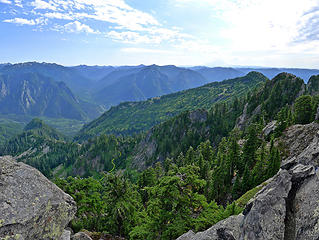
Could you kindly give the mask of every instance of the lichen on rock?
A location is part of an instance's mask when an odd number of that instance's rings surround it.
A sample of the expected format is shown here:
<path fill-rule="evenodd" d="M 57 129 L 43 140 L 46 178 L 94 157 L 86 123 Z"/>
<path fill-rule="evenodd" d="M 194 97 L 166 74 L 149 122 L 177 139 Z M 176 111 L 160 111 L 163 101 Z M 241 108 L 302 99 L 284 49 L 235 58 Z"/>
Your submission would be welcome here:
<path fill-rule="evenodd" d="M 64 229 L 76 213 L 76 205 L 72 197 L 65 193 L 54 184 L 47 179 L 37 170 L 23 163 L 16 163 L 12 157 L 7 156 L 5 157 L 0 157 L 0 233 L 0 239 L 44 239 L 48 240 L 59 239 Z"/>

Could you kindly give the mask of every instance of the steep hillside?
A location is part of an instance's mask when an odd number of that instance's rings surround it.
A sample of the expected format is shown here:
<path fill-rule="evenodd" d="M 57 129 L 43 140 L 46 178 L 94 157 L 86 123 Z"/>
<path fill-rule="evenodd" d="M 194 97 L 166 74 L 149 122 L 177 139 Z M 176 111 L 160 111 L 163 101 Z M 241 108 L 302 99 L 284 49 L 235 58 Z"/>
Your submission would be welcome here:
<path fill-rule="evenodd" d="M 127 66 L 117 67 L 111 72 L 102 78 L 97 82 L 93 86 L 93 92 L 98 92 L 110 85 L 114 84 L 115 83 L 120 79 L 123 77 L 133 74 L 134 74 L 138 72 L 145 67 L 144 65 L 140 65 L 138 66 Z"/>
<path fill-rule="evenodd" d="M 100 81 L 105 83 L 108 78 L 108 85 L 104 88 L 100 90 L 95 94 L 94 99 L 98 102 L 103 104 L 107 107 L 116 105 L 122 102 L 131 101 L 139 101 L 148 99 L 148 98 L 160 96 L 182 90 L 200 86 L 208 81 L 198 73 L 191 70 L 180 68 L 173 66 L 161 66 L 153 65 L 151 66 L 140 67 L 114 71 L 105 78 Z"/>
<path fill-rule="evenodd" d="M 0 156 L 8 155 L 12 155 L 18 160 L 26 163 L 40 170 L 45 176 L 51 176 L 51 171 L 62 163 L 66 163 L 71 153 L 77 151 L 78 147 L 77 144 L 69 143 L 65 141 L 65 137 L 63 135 L 47 125 L 42 121 L 38 119 L 33 119 L 30 123 L 26 125 L 23 132 L 12 138 L 7 140 L 7 141 L 4 145 L 0 147 Z"/>
<path fill-rule="evenodd" d="M 308 84 L 307 85 L 307 92 L 311 95 L 319 94 L 319 75 L 315 75 L 317 76 L 312 76 L 309 80 Z"/>
<path fill-rule="evenodd" d="M 252 72 L 243 77 L 225 81 L 212 83 L 196 88 L 160 97 L 154 98 L 141 102 L 131 102 L 123 103 L 115 107 L 113 107 L 99 118 L 88 124 L 82 129 L 76 139 L 81 140 L 86 139 L 91 136 L 95 136 L 102 133 L 131 134 L 147 130 L 153 126 L 170 118 L 184 111 L 200 108 L 209 109 L 215 102 L 227 101 L 237 96 L 238 97 L 245 95 L 249 90 L 257 87 L 264 83 L 267 79 L 261 74 L 256 72 Z"/>
<path fill-rule="evenodd" d="M 241 129 L 242 129 L 244 125 L 248 125 L 251 121 L 255 121 L 259 118 L 268 120 L 272 120 L 276 115 L 277 112 L 283 107 L 287 105 L 291 106 L 294 102 L 297 97 L 305 93 L 306 93 L 306 86 L 303 80 L 291 74 L 287 73 L 280 73 L 274 78 L 270 81 L 266 82 L 265 86 L 257 90 L 249 96 L 249 100 L 245 106 L 244 112 L 239 119 L 236 126 Z"/>
<path fill-rule="evenodd" d="M 24 127 L 24 132 L 31 131 L 35 134 L 40 136 L 43 137 L 58 140 L 65 140 L 65 136 L 64 136 L 55 129 L 45 124 L 44 121 L 41 120 L 37 118 L 35 118 Z"/>
<path fill-rule="evenodd" d="M 23 124 L 20 123 L 20 122 L 9 120 L 5 118 L 0 118 L 0 146 L 7 140 L 20 133 L 23 131 Z"/>
<path fill-rule="evenodd" d="M 83 120 L 89 118 L 82 108 L 80 103 L 67 86 L 62 82 L 56 82 L 49 78 L 35 73 L 26 73 L 24 74 L 20 74 L 0 75 L 0 84 L 1 88 L 0 97 L 0 102 L 1 106 L 0 111 L 1 114 L 12 114 L 38 116 L 44 116 L 56 118 L 65 118 Z"/>

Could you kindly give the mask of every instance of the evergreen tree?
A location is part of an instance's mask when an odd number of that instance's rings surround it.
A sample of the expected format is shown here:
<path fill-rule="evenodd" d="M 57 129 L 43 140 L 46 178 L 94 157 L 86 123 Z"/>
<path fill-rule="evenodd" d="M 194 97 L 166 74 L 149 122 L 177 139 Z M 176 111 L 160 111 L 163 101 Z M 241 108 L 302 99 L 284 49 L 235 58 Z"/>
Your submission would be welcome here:
<path fill-rule="evenodd" d="M 295 116 L 295 123 L 300 124 L 306 124 L 310 123 L 313 117 L 312 100 L 311 96 L 309 95 L 303 95 L 296 99 L 295 106 L 294 104 Z"/>

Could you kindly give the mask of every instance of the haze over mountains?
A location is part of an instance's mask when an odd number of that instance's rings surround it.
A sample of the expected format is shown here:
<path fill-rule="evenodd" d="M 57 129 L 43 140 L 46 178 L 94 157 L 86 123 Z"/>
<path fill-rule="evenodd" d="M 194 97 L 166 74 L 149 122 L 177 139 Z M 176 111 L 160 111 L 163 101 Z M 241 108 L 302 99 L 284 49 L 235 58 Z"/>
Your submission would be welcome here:
<path fill-rule="evenodd" d="M 211 68 L 207 67 L 179 67 L 171 65 L 162 66 L 154 65 L 147 66 L 143 65 L 131 66 L 89 66 L 83 65 L 71 67 L 67 67 L 52 63 L 25 62 L 27 63 L 9 64 L 0 64 L 0 113 L 3 119 L 20 119 L 24 125 L 33 117 L 39 117 L 50 118 L 52 122 L 57 122 L 53 119 L 68 119 L 76 122 L 68 125 L 73 128 L 73 133 L 79 130 L 83 123 L 95 119 L 111 107 L 124 102 L 132 102 L 141 101 L 201 86 L 205 84 L 244 76 L 251 71 L 258 71 L 270 79 L 281 72 L 288 72 L 300 77 L 307 83 L 310 76 L 319 74 L 319 70 L 311 69 L 276 68 L 240 68 L 218 67 Z M 57 124 L 58 130 L 64 130 Z"/>

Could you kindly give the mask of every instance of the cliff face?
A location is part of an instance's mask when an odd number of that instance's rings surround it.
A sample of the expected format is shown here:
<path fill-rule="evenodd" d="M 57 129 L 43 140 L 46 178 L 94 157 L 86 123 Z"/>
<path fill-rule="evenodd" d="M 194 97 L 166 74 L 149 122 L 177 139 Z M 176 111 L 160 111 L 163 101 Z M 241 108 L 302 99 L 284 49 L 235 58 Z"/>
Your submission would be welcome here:
<path fill-rule="evenodd" d="M 61 190 L 47 179 L 37 170 L 23 163 L 17 163 L 10 157 L 0 157 L 0 239 L 13 239 L 17 240 L 37 239 L 55 240 L 60 238 L 64 229 L 76 213 L 76 205 L 72 198 Z"/>
<path fill-rule="evenodd" d="M 246 206 L 242 214 L 237 216 L 233 216 L 220 222 L 203 232 L 195 233 L 190 231 L 177 239 L 180 240 L 249 240 L 259 239 L 268 240 L 298 240 L 296 239 L 310 240 L 319 239 L 319 175 L 317 171 L 319 164 L 319 124 L 315 123 L 305 125 L 295 125 L 287 129 L 278 144 L 281 144 L 286 151 L 286 157 L 283 159 L 280 171 L 272 178 L 267 181 L 267 185 L 261 190 L 256 195 Z"/>

